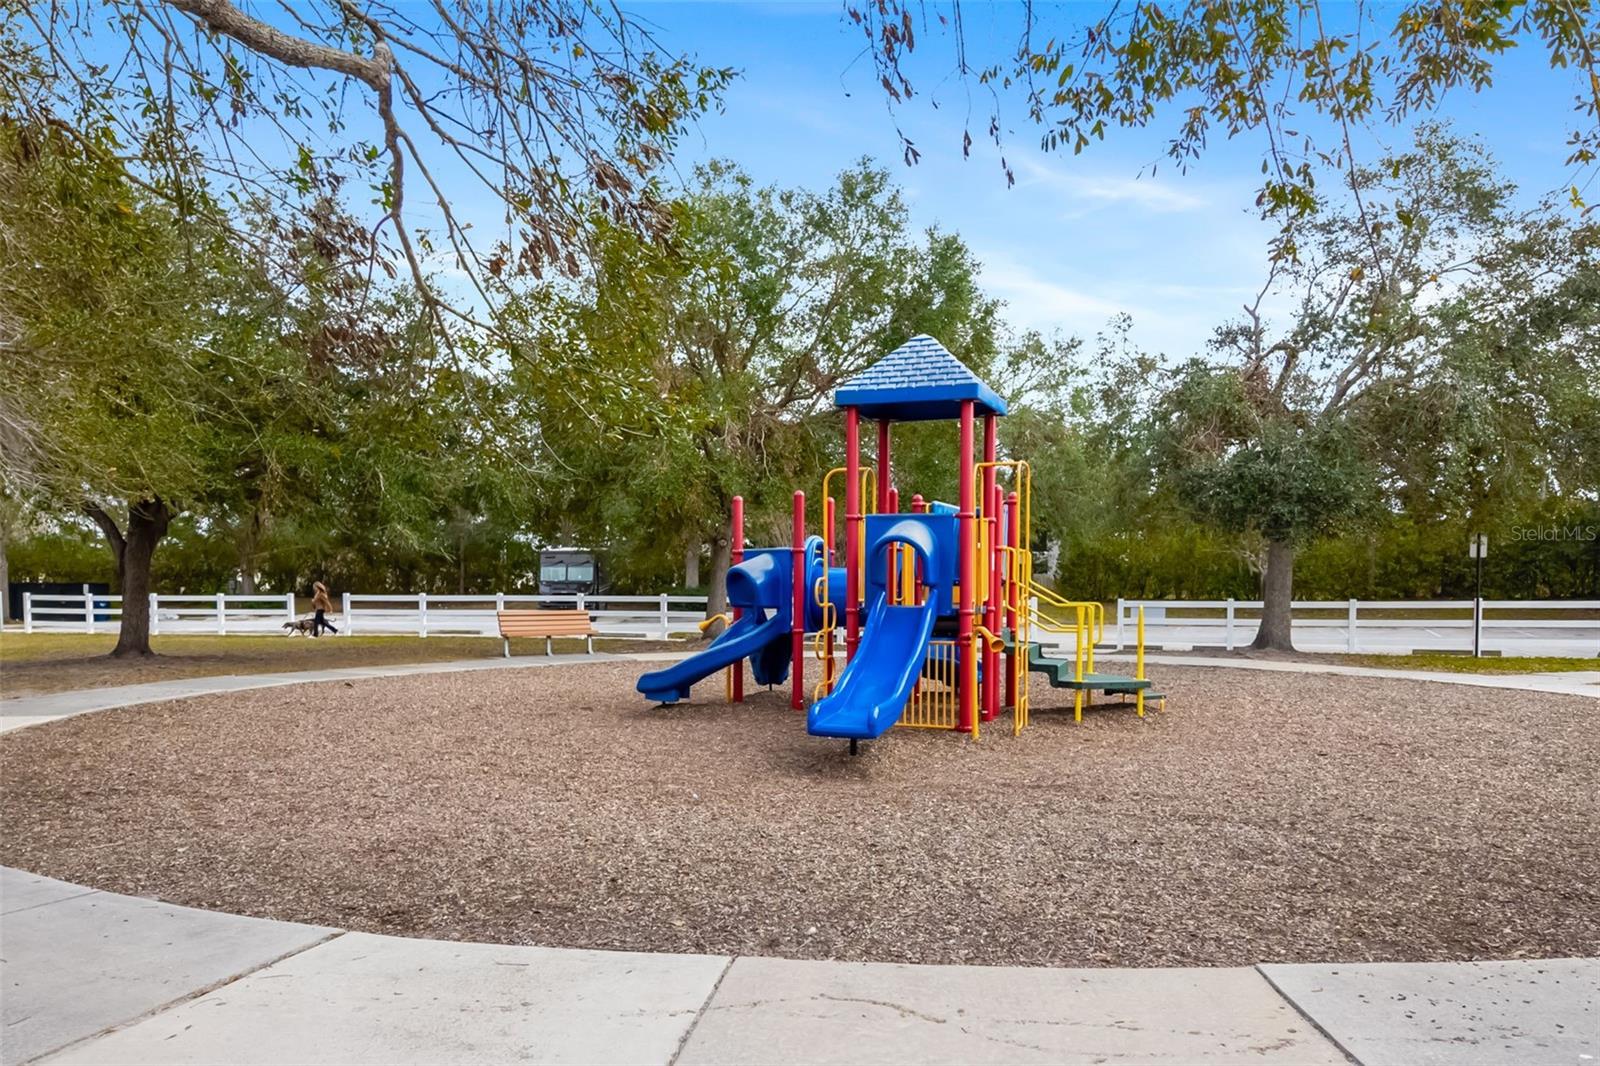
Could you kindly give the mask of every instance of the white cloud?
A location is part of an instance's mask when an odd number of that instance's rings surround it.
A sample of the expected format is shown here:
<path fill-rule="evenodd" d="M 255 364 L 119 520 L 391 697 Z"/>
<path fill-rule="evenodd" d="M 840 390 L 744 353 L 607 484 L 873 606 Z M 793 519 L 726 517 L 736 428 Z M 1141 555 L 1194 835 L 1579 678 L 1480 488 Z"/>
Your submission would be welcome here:
<path fill-rule="evenodd" d="M 1155 214 L 1194 211 L 1209 206 L 1206 199 L 1151 177 L 1131 177 L 1056 168 L 1024 155 L 1013 163 L 1020 187 L 1039 186 L 1054 189 L 1069 197 L 1095 205 L 1122 204 L 1145 209 Z"/>
<path fill-rule="evenodd" d="M 1133 286 L 1109 277 L 1094 285 L 1077 286 L 1057 281 L 1010 253 L 998 251 L 975 252 L 983 267 L 980 280 L 985 290 L 1006 302 L 1004 317 L 1013 325 L 1046 333 L 1057 331 L 1090 339 L 1103 330 L 1111 316 L 1125 312 L 1133 318 L 1133 341 L 1147 350 L 1178 358 L 1202 351 L 1214 328 L 1231 314 L 1247 290 L 1231 286 L 1141 282 Z"/>
<path fill-rule="evenodd" d="M 1011 320 L 1017 325 L 1045 330 L 1060 328 L 1084 333 L 1084 324 L 1092 322 L 1095 329 L 1114 314 L 1132 309 L 1082 290 L 1049 280 L 1004 253 L 984 252 L 977 255 L 983 266 L 981 279 L 985 289 L 1006 302 Z"/>

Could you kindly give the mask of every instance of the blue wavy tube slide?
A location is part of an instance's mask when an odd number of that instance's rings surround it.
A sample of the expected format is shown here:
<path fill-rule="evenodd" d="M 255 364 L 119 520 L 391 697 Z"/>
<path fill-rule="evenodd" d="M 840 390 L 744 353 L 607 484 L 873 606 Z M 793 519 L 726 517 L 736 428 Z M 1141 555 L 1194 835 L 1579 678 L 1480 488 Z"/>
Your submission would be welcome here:
<path fill-rule="evenodd" d="M 786 549 L 766 549 L 753 552 L 747 561 L 729 569 L 727 586 L 729 601 L 745 613 L 702 653 L 640 677 L 636 690 L 654 702 L 671 703 L 688 698 L 693 684 L 743 659 L 751 657 L 758 684 L 779 684 L 787 675 L 791 637 L 790 552 Z"/>
<path fill-rule="evenodd" d="M 897 723 L 923 668 L 941 600 L 941 587 L 929 583 L 923 605 L 894 606 L 880 590 L 873 601 L 861 643 L 830 694 L 812 704 L 808 712 L 807 728 L 811 735 L 856 739 L 876 739 Z M 943 574 L 938 542 L 925 522 L 909 517 L 890 526 L 873 544 L 868 555 L 875 560 L 892 543 L 908 544 L 922 558 L 926 576 Z"/>

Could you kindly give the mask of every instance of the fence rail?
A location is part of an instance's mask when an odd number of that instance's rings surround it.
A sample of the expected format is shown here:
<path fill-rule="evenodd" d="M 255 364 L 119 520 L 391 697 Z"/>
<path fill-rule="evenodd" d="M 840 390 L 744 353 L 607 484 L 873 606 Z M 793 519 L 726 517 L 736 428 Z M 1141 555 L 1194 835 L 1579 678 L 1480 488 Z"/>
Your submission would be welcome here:
<path fill-rule="evenodd" d="M 1469 600 L 1365 601 L 1352 599 L 1335 601 L 1293 601 L 1292 612 L 1295 646 L 1303 651 L 1399 653 L 1418 651 L 1471 651 L 1475 626 L 1480 627 L 1484 650 L 1520 655 L 1600 656 L 1600 600 Z M 1117 650 L 1131 645 L 1139 608 L 1145 611 L 1147 644 L 1173 648 L 1218 648 L 1229 650 L 1248 646 L 1256 638 L 1262 602 L 1241 600 L 1117 600 L 1114 635 Z"/>
<path fill-rule="evenodd" d="M 1483 648 L 1504 654 L 1600 656 L 1600 600 L 1486 600 L 1476 609 L 1472 600 L 1296 601 L 1293 605 L 1295 643 L 1300 650 L 1383 653 L 1471 649 L 1474 624 L 1481 625 Z M 602 636 L 656 639 L 693 635 L 708 605 L 704 596 L 486 594 L 482 595 L 346 594 L 332 618 L 342 634 L 383 635 L 497 635 L 496 611 L 510 608 L 567 607 L 588 612 Z M 1241 600 L 1123 600 L 1117 601 L 1114 625 L 1107 627 L 1107 639 L 1119 649 L 1131 646 L 1138 609 L 1145 609 L 1147 644 L 1169 648 L 1245 648 L 1255 639 L 1262 602 Z M 227 634 L 272 633 L 301 616 L 292 595 L 150 595 L 152 633 Z M 86 592 L 82 594 L 23 594 L 24 631 L 114 632 L 120 622 L 121 596 Z"/>
<path fill-rule="evenodd" d="M 345 594 L 332 618 L 341 634 L 498 636 L 497 611 L 521 608 L 571 608 L 589 613 L 598 632 L 604 636 L 658 639 L 694 634 L 706 611 L 706 596 L 652 595 L 513 594 L 455 595 Z M 281 631 L 284 624 L 300 618 L 293 595 L 150 595 L 150 613 L 152 634 L 261 634 Z M 23 631 L 114 632 L 120 623 L 122 596 L 86 592 L 82 594 L 23 594 Z"/>

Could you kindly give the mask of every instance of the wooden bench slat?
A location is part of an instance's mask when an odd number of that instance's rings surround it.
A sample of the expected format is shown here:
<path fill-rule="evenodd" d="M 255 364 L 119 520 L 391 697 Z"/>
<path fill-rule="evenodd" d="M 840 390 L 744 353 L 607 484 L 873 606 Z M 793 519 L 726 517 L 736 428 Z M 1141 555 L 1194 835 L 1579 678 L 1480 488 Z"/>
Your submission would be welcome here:
<path fill-rule="evenodd" d="M 497 611 L 500 634 L 505 644 L 505 654 L 509 656 L 509 638 L 545 638 L 549 651 L 549 640 L 556 637 L 585 637 L 588 650 L 592 651 L 592 638 L 597 634 L 587 613 L 575 610 L 530 610 Z"/>

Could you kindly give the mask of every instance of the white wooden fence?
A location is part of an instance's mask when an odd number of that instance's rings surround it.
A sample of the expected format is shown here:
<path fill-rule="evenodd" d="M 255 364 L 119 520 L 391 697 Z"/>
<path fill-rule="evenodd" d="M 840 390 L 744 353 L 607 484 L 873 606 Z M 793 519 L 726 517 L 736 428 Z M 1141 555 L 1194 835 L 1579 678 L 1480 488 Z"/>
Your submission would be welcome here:
<path fill-rule="evenodd" d="M 589 613 L 597 631 L 606 636 L 659 639 L 695 633 L 706 609 L 707 597 L 663 595 L 652 596 L 495 594 L 479 595 L 379 595 L 346 593 L 331 619 L 341 634 L 497 636 L 496 612 L 507 608 L 570 607 Z M 300 618 L 293 595 L 149 595 L 152 634 L 257 634 L 281 632 L 284 624 Z M 115 632 L 120 622 L 121 596 L 86 592 L 72 595 L 23 594 L 23 631 Z"/>
<path fill-rule="evenodd" d="M 663 595 L 650 596 L 500 594 L 467 596 L 416 594 L 398 595 L 345 594 L 333 620 L 342 635 L 497 635 L 496 610 L 565 605 L 590 613 L 597 630 L 606 636 L 661 639 L 693 634 L 706 609 L 706 597 Z M 1305 651 L 1389 653 L 1434 650 L 1471 650 L 1475 601 L 1343 601 L 1296 601 L 1293 605 L 1295 646 Z M 1109 617 L 1105 643 L 1118 648 L 1132 647 L 1139 607 L 1145 608 L 1146 644 L 1170 649 L 1247 647 L 1255 637 L 1261 602 L 1238 600 L 1125 600 L 1117 601 L 1115 616 Z M 1504 654 L 1600 656 L 1600 601 L 1485 601 L 1481 604 L 1483 648 Z M 300 617 L 290 595 L 151 595 L 152 633 L 237 634 L 281 632 L 282 623 Z M 73 595 L 23 595 L 23 631 L 115 632 L 121 612 L 121 596 L 87 593 Z"/>
<path fill-rule="evenodd" d="M 1352 599 L 1335 601 L 1295 601 L 1292 605 L 1294 643 L 1300 651 L 1401 653 L 1415 651 L 1471 651 L 1475 621 L 1482 626 L 1483 649 L 1518 655 L 1600 656 L 1600 600 L 1495 600 L 1369 601 Z M 1107 641 L 1120 649 L 1133 646 L 1139 608 L 1145 608 L 1146 644 L 1174 648 L 1219 648 L 1229 650 L 1248 646 L 1256 636 L 1262 602 L 1238 600 L 1146 600 L 1118 599 L 1114 619 L 1108 619 Z"/>

